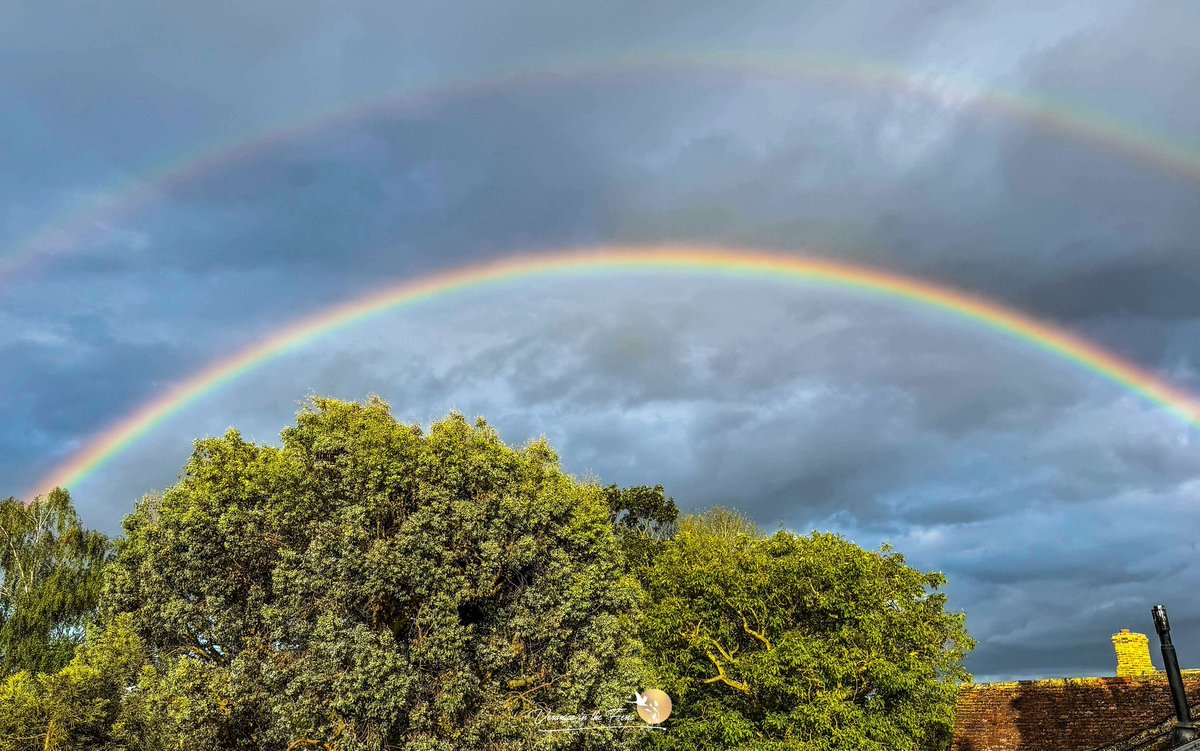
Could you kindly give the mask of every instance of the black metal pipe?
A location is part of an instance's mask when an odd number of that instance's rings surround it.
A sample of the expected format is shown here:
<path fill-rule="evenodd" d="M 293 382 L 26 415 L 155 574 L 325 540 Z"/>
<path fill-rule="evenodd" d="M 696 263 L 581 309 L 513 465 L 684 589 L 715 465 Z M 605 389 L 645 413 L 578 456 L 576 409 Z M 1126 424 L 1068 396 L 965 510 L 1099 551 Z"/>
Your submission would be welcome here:
<path fill-rule="evenodd" d="M 1170 628 L 1165 607 L 1160 604 L 1152 607 L 1152 615 L 1160 641 L 1162 654 L 1177 720 L 1173 733 L 1172 748 L 1200 738 L 1192 721 L 1176 653 L 1170 635 Z"/>

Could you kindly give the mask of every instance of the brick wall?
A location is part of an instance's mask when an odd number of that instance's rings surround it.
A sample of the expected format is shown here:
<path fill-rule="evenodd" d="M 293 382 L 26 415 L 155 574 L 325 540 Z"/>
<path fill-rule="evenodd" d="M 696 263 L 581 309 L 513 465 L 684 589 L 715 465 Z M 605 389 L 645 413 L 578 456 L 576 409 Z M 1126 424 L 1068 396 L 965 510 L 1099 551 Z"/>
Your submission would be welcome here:
<path fill-rule="evenodd" d="M 1092 751 L 1118 744 L 1112 751 L 1147 750 L 1156 746 L 1161 732 L 1144 732 L 1173 718 L 1171 698 L 1164 673 L 1130 678 L 1092 678 L 967 685 L 960 690 L 952 751 Z M 1200 671 L 1184 671 L 1184 682 L 1190 705 L 1200 704 Z"/>

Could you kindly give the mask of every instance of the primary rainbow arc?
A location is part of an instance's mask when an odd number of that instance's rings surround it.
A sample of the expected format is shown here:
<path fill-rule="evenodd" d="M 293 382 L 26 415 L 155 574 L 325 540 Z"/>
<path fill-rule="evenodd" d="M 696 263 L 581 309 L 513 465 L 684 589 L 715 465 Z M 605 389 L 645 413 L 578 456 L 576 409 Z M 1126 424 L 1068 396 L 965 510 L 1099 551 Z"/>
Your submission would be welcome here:
<path fill-rule="evenodd" d="M 650 247 L 617 247 L 517 256 L 457 269 L 392 286 L 339 304 L 297 321 L 261 341 L 205 368 L 110 427 L 48 476 L 35 490 L 40 493 L 81 483 L 162 422 L 208 394 L 276 358 L 371 316 L 437 297 L 459 293 L 493 284 L 563 274 L 610 274 L 633 271 L 675 274 L 706 274 L 798 283 L 813 282 L 915 304 L 1020 340 L 1104 378 L 1177 416 L 1191 426 L 1200 427 L 1200 403 L 1195 396 L 1165 381 L 1146 370 L 1070 332 L 996 303 L 940 284 L 856 265 L 794 255 L 707 247 L 654 246 Z"/>

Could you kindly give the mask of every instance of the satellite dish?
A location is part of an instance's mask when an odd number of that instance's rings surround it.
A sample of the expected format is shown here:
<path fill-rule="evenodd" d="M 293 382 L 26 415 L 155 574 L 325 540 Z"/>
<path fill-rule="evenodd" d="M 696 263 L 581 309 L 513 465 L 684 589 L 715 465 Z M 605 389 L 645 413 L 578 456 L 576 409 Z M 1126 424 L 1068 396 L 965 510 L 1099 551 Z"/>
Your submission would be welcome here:
<path fill-rule="evenodd" d="M 648 689 L 643 693 L 635 693 L 636 701 L 636 711 L 643 721 L 652 725 L 660 724 L 668 718 L 672 710 L 672 701 L 668 694 L 658 689 Z"/>

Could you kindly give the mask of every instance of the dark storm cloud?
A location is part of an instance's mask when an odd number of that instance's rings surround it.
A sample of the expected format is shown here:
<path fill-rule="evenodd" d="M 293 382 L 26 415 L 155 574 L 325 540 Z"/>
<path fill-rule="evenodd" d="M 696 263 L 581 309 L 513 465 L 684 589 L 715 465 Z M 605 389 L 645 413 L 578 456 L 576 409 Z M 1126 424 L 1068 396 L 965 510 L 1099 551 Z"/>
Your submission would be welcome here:
<path fill-rule="evenodd" d="M 986 623 L 991 647 L 978 650 L 972 659 L 972 668 L 977 674 L 1016 678 L 1032 675 L 1111 674 L 1115 660 L 1108 636 L 1121 628 L 1149 632 L 1149 607 L 1156 602 L 1178 603 L 1171 611 L 1180 610 L 1179 626 L 1172 622 L 1178 643 L 1194 643 L 1200 634 L 1195 615 L 1181 600 L 1178 586 L 1172 582 L 1195 580 L 1195 567 L 1183 567 L 1178 561 L 1180 548 L 1175 548 L 1175 559 L 1155 565 L 1151 562 L 1123 566 L 1105 560 L 1116 556 L 1095 557 L 1083 575 L 1072 574 L 1071 565 L 1058 564 L 1056 546 L 1050 545 L 1038 551 L 1044 565 L 1034 568 L 1015 567 L 1010 572 L 988 575 L 998 583 L 990 585 L 973 585 L 966 574 L 960 576 L 966 586 L 974 588 L 975 608 L 968 615 L 968 624 L 978 633 Z M 1110 524 L 1122 524 L 1135 509 L 1127 509 L 1125 513 L 1105 520 Z"/>
<path fill-rule="evenodd" d="M 0 389 L 4 394 L 4 427 L 0 434 L 0 451 L 6 458 L 0 478 L 9 494 L 21 494 L 31 489 L 30 485 L 72 449 L 118 415 L 129 411 L 156 389 L 162 363 L 175 363 L 187 356 L 169 342 L 128 342 L 113 334 L 107 323 L 95 315 L 79 314 L 66 319 L 51 336 L 33 335 L 0 345 L 0 356 L 7 362 L 20 365 L 0 371 Z M 19 327 L 18 318 L 9 319 Z"/>
<path fill-rule="evenodd" d="M 1193 319 L 1200 313 L 1194 289 L 1200 278 L 1200 254 L 1195 252 L 1195 238 L 1200 230 L 1200 185 L 1191 171 L 1174 172 L 1133 153 L 1065 137 L 1043 138 L 1018 128 L 1001 141 L 1002 193 L 972 216 L 978 233 L 1007 220 L 1005 233 L 976 239 L 972 245 L 992 247 L 995 258 L 973 252 L 971 263 L 999 267 L 1003 259 L 1022 261 L 995 277 L 1016 303 L 1056 318 L 1075 320 L 1114 314 L 1132 314 L 1168 319 Z M 1185 147 L 1200 125 L 1200 106 L 1183 92 L 1200 80 L 1200 56 L 1185 51 L 1188 41 L 1173 30 L 1200 22 L 1197 7 L 1181 4 L 1154 10 L 1143 4 L 1097 27 L 1093 33 L 1074 35 L 1023 62 L 1019 73 L 1031 89 L 1131 122 L 1136 135 L 1168 145 L 1181 143 L 1194 160 L 1195 149 Z"/>
<path fill-rule="evenodd" d="M 341 285 L 379 284 L 381 277 L 401 278 L 506 251 L 591 244 L 611 233 L 608 204 L 601 191 L 606 178 L 597 172 L 595 150 L 575 140 L 561 110 L 548 123 L 542 112 L 492 97 L 481 103 L 463 102 L 449 110 L 419 113 L 409 118 L 382 115 L 296 143 L 282 143 L 164 189 L 158 200 L 143 205 L 121 222 L 149 239 L 137 253 L 120 252 L 91 231 L 89 245 L 58 259 L 74 269 L 114 273 L 178 270 L 188 274 L 272 270 L 294 273 L 336 274 Z M 490 123 L 488 132 L 478 131 L 480 121 Z"/>

